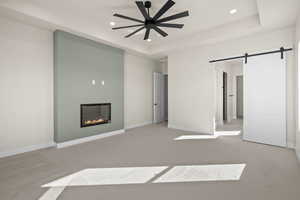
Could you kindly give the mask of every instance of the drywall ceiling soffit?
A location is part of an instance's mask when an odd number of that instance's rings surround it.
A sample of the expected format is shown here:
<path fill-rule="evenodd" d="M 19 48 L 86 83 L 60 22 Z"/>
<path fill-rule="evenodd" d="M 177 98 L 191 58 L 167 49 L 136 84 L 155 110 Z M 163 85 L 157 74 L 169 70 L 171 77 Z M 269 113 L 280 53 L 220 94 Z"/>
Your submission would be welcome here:
<path fill-rule="evenodd" d="M 216 27 L 244 19 L 257 14 L 258 12 L 256 4 L 256 0 L 202 0 L 191 0 L 179 1 L 175 0 L 176 5 L 169 10 L 168 15 L 186 10 L 190 10 L 190 17 L 184 19 L 176 20 L 177 24 L 183 22 L 185 26 L 183 30 L 168 29 L 169 34 L 168 38 L 163 38 L 154 33 L 151 36 L 153 43 L 143 42 L 143 32 L 129 39 L 125 39 L 123 36 L 134 30 L 129 30 L 112 31 L 109 22 L 114 21 L 119 26 L 132 24 L 131 22 L 113 17 L 113 13 L 120 13 L 134 17 L 141 18 L 141 15 L 136 7 L 134 0 L 119 0 L 107 1 L 91 0 L 87 1 L 77 0 L 53 0 L 49 1 L 31 0 L 0 0 L 0 6 L 37 19 L 47 22 L 64 30 L 70 30 L 83 35 L 87 35 L 109 44 L 113 44 L 116 46 L 137 51 L 145 54 L 149 54 L 149 48 L 160 43 L 171 44 L 178 39 L 190 36 L 191 34 L 212 29 Z M 167 0 L 152 0 L 153 6 L 150 12 L 155 13 Z M 234 8 L 240 11 L 235 15 L 230 15 L 229 11 Z"/>
<path fill-rule="evenodd" d="M 262 26 L 267 27 L 280 27 L 295 24 L 297 17 L 299 13 L 300 4 L 300 0 L 257 0 L 257 4 L 260 18 L 260 22 Z"/>
<path fill-rule="evenodd" d="M 31 25 L 37 26 L 51 31 L 60 30 L 68 32 L 105 44 L 118 48 L 120 48 L 135 54 L 141 55 L 148 56 L 148 46 L 144 45 L 136 44 L 122 38 L 110 36 L 110 34 L 105 32 L 101 33 L 89 28 L 89 26 L 86 28 L 75 25 L 77 24 L 66 23 L 64 22 L 60 23 L 42 18 L 37 17 L 11 8 L 1 6 L 0 2 L 0 17 L 3 17 L 13 19 L 17 21 Z"/>
<path fill-rule="evenodd" d="M 154 56 L 157 56 L 166 52 L 183 49 L 190 47 L 205 45 L 213 44 L 224 41 L 242 37 L 257 33 L 263 30 L 260 24 L 258 15 L 256 15 L 236 22 L 220 26 L 213 29 L 192 34 L 185 38 L 182 38 L 176 42 L 170 43 L 172 44 L 166 42 L 151 46 L 149 53 Z"/>
<path fill-rule="evenodd" d="M 167 42 L 166 40 L 159 43 L 154 43 L 150 48 L 150 53 L 155 56 L 159 55 L 164 52 L 182 49 L 193 46 L 198 46 L 212 44 L 241 37 L 250 35 L 261 32 L 265 32 L 269 30 L 274 30 L 289 27 L 295 24 L 296 20 L 299 15 L 300 5 L 300 0 L 257 0 L 258 15 L 256 15 L 241 19 L 241 20 L 215 27 L 211 29 L 197 32 L 181 38 L 176 43 L 171 41 Z"/>
<path fill-rule="evenodd" d="M 36 21 L 41 21 L 51 27 L 51 29 L 60 29 L 120 48 L 145 55 L 152 55 L 160 57 L 166 55 L 166 51 L 189 46 L 208 44 L 244 36 L 262 31 L 270 27 L 283 26 L 292 23 L 295 17 L 298 3 L 299 0 L 202 0 L 188 0 L 180 1 L 176 0 L 176 5 L 167 14 L 171 14 L 186 10 L 190 10 L 190 17 L 176 21 L 176 23 L 184 23 L 185 27 L 181 30 L 169 29 L 167 38 L 163 38 L 154 33 L 151 35 L 152 41 L 151 43 L 143 41 L 143 32 L 134 37 L 128 39 L 124 39 L 124 35 L 133 30 L 112 31 L 109 22 L 115 21 L 117 26 L 128 25 L 132 25 L 129 21 L 113 18 L 113 13 L 120 13 L 130 16 L 140 18 L 142 17 L 138 11 L 133 0 L 119 0 L 107 1 L 91 0 L 87 1 L 77 0 L 53 0 L 49 1 L 31 0 L 0 0 L 0 5 L 3 9 L 7 9 L 22 16 L 30 16 L 31 22 Z M 150 13 L 155 13 L 164 3 L 167 0 L 153 0 L 153 7 Z M 239 11 L 234 15 L 230 15 L 229 11 L 234 8 Z M 277 18 L 280 18 L 281 22 L 278 22 Z M 275 17 L 273 12 L 276 12 Z"/>

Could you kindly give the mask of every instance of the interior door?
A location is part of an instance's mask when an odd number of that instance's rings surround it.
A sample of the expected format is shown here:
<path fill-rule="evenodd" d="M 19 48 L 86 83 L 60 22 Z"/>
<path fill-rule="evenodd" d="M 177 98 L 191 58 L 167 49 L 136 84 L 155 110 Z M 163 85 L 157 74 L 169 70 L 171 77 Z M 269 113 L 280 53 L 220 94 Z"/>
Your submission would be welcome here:
<path fill-rule="evenodd" d="M 164 113 L 164 120 L 167 121 L 168 121 L 168 75 L 164 75 L 164 108 L 165 106 Z"/>
<path fill-rule="evenodd" d="M 223 72 L 223 120 L 226 121 L 227 121 L 227 119 L 228 113 L 227 115 L 228 107 L 228 101 L 227 97 L 228 93 L 228 86 L 227 82 L 228 76 L 226 72 Z"/>
<path fill-rule="evenodd" d="M 238 118 L 242 119 L 243 117 L 243 94 L 244 96 L 243 91 L 243 76 L 237 76 L 236 80 L 237 88 L 236 86 L 237 90 L 237 100 L 236 98 L 237 103 L 236 104 L 237 108 L 236 109 L 237 113 L 235 114 L 237 114 L 237 118 Z"/>
<path fill-rule="evenodd" d="M 165 111 L 164 102 L 164 95 L 165 97 L 164 90 L 164 83 L 165 79 L 163 74 L 162 73 L 154 72 L 153 75 L 153 123 L 160 123 L 164 121 L 164 109 Z"/>
<path fill-rule="evenodd" d="M 269 54 L 267 55 L 252 57 L 248 59 L 248 63 L 244 65 L 244 135 L 244 139 L 250 141 L 267 144 L 285 147 L 286 145 L 286 60 L 280 58 L 280 55 L 276 54 Z"/>

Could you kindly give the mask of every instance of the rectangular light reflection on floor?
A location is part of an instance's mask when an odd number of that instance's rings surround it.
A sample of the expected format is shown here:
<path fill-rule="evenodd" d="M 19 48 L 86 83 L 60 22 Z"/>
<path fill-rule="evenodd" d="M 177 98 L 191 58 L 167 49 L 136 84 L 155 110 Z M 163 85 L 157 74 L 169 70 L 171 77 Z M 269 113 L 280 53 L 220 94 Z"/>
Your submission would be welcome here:
<path fill-rule="evenodd" d="M 43 187 L 55 187 L 78 186 L 86 186 L 109 185 L 133 184 L 139 184 L 146 183 L 163 171 L 169 167 L 159 166 L 157 167 L 140 167 L 118 168 L 105 168 L 87 169 L 83 170 L 71 175 L 62 178 L 42 186 Z"/>
<path fill-rule="evenodd" d="M 214 135 L 185 135 L 178 137 L 173 140 L 196 140 L 211 139 L 215 139 L 218 137 Z"/>
<path fill-rule="evenodd" d="M 90 186 L 111 185 L 134 184 L 157 183 L 165 183 L 188 182 L 215 181 L 236 181 L 240 179 L 246 164 L 229 164 L 227 165 L 204 165 L 182 166 L 177 166 L 169 168 L 165 166 L 149 167 L 112 168 L 104 168 L 86 169 L 62 178 L 42 186 L 49 188 L 38 200 L 54 200 L 58 198 L 67 186 Z"/>
<path fill-rule="evenodd" d="M 183 135 L 176 138 L 174 140 L 178 141 L 181 140 L 203 140 L 212 139 L 216 139 L 221 136 L 237 136 L 241 134 L 241 131 L 217 131 L 213 134 L 215 135 Z"/>
<path fill-rule="evenodd" d="M 222 136 L 237 136 L 241 134 L 241 131 L 239 130 L 235 130 L 237 131 L 216 131 L 215 134 L 217 137 Z"/>
<path fill-rule="evenodd" d="M 154 181 L 154 183 L 167 183 L 186 182 L 190 182 L 213 181 L 236 181 L 240 180 L 240 178 L 246 166 L 246 164 L 229 164 L 227 165 L 205 165 L 183 166 L 176 166 L 174 167 L 169 171 Z"/>

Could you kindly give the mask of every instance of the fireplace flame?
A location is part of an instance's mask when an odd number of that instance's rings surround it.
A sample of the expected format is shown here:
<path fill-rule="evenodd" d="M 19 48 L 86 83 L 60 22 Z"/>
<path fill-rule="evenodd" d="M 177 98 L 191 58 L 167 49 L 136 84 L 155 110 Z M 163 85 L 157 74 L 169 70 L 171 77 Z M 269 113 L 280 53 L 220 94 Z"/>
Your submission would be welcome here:
<path fill-rule="evenodd" d="M 92 125 L 100 123 L 104 123 L 106 121 L 104 119 L 100 118 L 98 119 L 92 120 L 88 120 L 84 121 L 84 124 L 87 125 Z"/>

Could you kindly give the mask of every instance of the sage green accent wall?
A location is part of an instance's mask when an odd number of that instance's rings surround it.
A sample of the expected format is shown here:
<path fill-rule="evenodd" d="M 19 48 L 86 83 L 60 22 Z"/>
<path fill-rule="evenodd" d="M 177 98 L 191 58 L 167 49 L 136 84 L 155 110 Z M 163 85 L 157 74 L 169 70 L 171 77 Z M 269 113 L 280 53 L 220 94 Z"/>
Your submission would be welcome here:
<path fill-rule="evenodd" d="M 55 130 L 55 142 L 59 143 L 71 140 L 95 135 L 112 131 L 124 129 L 124 51 L 80 37 L 61 31 L 56 31 L 54 35 L 54 98 L 55 106 L 54 110 Z M 110 124 L 106 124 L 90 127 L 80 128 L 80 105 L 90 103 L 112 103 L 112 119 Z M 92 80 L 96 80 L 96 85 L 92 85 Z M 101 84 L 104 80 L 104 85 Z"/>

